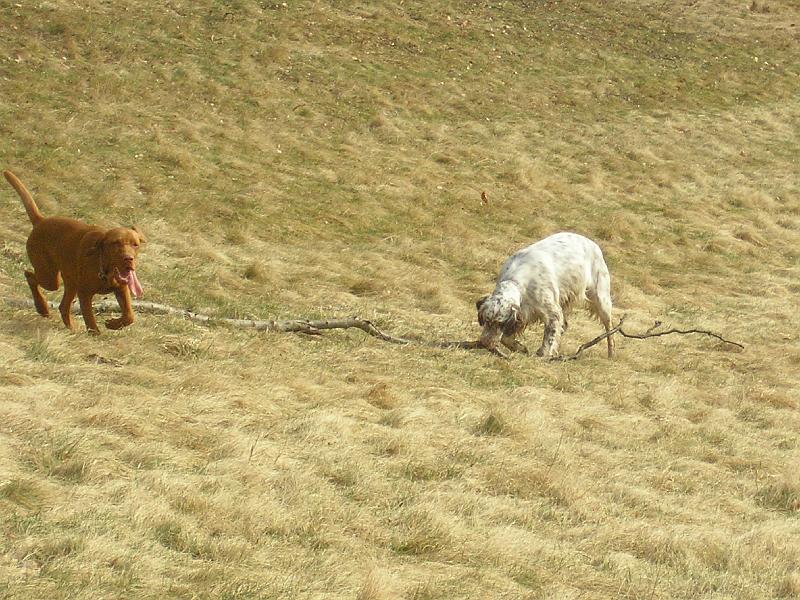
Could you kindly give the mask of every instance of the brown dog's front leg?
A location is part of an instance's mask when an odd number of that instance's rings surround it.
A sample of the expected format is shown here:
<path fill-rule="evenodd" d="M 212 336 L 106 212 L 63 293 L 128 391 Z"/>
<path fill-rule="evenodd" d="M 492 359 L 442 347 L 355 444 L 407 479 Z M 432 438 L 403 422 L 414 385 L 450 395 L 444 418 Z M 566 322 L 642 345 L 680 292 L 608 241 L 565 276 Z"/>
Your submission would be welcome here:
<path fill-rule="evenodd" d="M 76 290 L 72 287 L 65 284 L 64 291 L 64 295 L 59 306 L 59 310 L 63 322 L 68 329 L 74 330 L 74 324 L 71 311 L 72 311 L 72 305 L 76 296 Z"/>
<path fill-rule="evenodd" d="M 120 318 L 107 320 L 105 324 L 110 329 L 117 330 L 134 323 L 135 317 L 132 307 L 130 289 L 126 286 L 115 290 L 115 295 L 119 304 L 122 314 Z"/>
<path fill-rule="evenodd" d="M 79 293 L 78 298 L 80 305 L 82 314 L 88 331 L 93 334 L 100 334 L 97 324 L 92 305 L 93 293 Z"/>

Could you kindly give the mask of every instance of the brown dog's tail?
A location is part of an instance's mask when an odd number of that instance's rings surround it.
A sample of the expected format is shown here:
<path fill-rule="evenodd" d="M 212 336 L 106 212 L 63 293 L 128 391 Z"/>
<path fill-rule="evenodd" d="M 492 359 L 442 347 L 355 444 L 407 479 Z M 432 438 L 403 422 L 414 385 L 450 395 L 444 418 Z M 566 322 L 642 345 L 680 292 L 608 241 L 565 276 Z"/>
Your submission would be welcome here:
<path fill-rule="evenodd" d="M 6 179 L 17 192 L 19 195 L 24 205 L 29 218 L 34 225 L 35 225 L 45 218 L 39 210 L 30 193 L 21 181 L 10 171 L 4 171 L 3 173 Z"/>

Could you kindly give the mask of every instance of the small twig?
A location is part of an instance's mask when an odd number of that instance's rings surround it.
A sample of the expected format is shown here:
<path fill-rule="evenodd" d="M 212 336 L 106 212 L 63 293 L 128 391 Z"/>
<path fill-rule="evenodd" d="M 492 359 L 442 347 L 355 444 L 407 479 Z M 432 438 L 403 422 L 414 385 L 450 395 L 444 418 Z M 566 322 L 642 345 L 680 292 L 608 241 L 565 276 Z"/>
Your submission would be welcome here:
<path fill-rule="evenodd" d="M 656 571 L 656 575 L 653 581 L 653 585 L 650 591 L 650 597 L 651 599 L 655 597 L 655 594 L 657 586 L 660 580 L 661 575 L 661 571 L 660 567 L 657 567 Z"/>
<path fill-rule="evenodd" d="M 477 341 L 454 341 L 432 342 L 426 343 L 425 345 L 432 348 L 451 349 L 451 348 L 473 350 L 478 350 L 482 349 L 502 358 L 506 359 L 510 358 L 508 354 L 496 347 L 494 348 L 488 348 L 482 345 L 480 341 L 476 340 Z"/>
<path fill-rule="evenodd" d="M 564 436 L 563 430 L 559 439 L 557 447 L 554 455 L 552 460 L 549 464 L 545 475 L 545 479 L 548 478 L 551 470 L 558 459 L 563 440 Z"/>
<path fill-rule="evenodd" d="M 246 462 L 250 463 L 252 460 L 255 450 L 256 446 L 259 441 L 261 437 L 261 433 L 258 433 L 255 438 L 250 448 L 249 452 L 248 461 Z"/>
<path fill-rule="evenodd" d="M 61 453 L 64 458 L 70 457 L 69 456 L 74 449 L 88 434 L 83 434 L 76 440 L 72 443 Z"/>

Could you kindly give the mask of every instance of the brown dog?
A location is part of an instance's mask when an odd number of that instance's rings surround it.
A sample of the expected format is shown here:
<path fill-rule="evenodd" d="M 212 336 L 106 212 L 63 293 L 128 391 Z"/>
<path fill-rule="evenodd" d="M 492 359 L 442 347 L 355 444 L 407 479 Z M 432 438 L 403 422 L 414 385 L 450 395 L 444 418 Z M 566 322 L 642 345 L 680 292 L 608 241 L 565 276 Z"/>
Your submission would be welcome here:
<path fill-rule="evenodd" d="M 58 290 L 63 277 L 65 292 L 59 308 L 64 323 L 70 330 L 74 328 L 71 312 L 72 305 L 77 295 L 87 330 L 99 334 L 91 300 L 95 294 L 114 293 L 122 312 L 122 317 L 105 321 L 109 329 L 119 329 L 135 322 L 131 302 L 131 293 L 138 297 L 143 292 L 135 272 L 137 253 L 145 238 L 134 228 L 115 228 L 107 230 L 67 218 L 55 217 L 45 218 L 40 212 L 31 195 L 19 179 L 8 170 L 4 175 L 20 196 L 33 226 L 26 245 L 29 258 L 35 270 L 25 272 L 37 312 L 43 316 L 49 316 L 49 307 L 41 288 L 51 291 Z"/>

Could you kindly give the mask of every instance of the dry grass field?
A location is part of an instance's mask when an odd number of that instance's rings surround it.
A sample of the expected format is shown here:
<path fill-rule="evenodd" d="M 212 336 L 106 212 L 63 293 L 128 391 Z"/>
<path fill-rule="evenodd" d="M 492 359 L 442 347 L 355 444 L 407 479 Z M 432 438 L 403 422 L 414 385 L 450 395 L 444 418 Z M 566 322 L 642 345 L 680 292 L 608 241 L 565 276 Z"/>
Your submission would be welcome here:
<path fill-rule="evenodd" d="M 475 299 L 490 291 L 502 261 L 513 251 L 556 230 L 575 230 L 599 241 L 611 269 L 616 321 L 625 313 L 628 331 L 645 331 L 657 319 L 672 327 L 710 329 L 745 345 L 744 351 L 702 335 L 619 341 L 612 361 L 598 345 L 572 363 L 517 356 L 507 361 L 484 352 L 391 345 L 353 330 L 314 336 L 257 332 L 140 313 L 134 326 L 97 337 L 74 331 L 7 302 L 30 297 L 23 275 L 29 223 L 17 194 L 2 180 L 0 210 L 0 598 L 12 600 L 129 598 L 144 599 L 754 599 L 800 598 L 800 5 L 796 0 L 646 0 L 361 2 L 272 0 L 11 0 L 0 4 L 0 168 L 12 170 L 27 184 L 45 214 L 71 216 L 102 225 L 137 224 L 149 238 L 139 272 L 148 300 L 224 317 L 305 318 L 363 316 L 391 334 L 430 340 L 476 339 Z M 577 310 L 562 344 L 566 353 L 601 332 L 602 326 Z M 533 327 L 524 341 L 535 349 L 542 327 Z"/>

